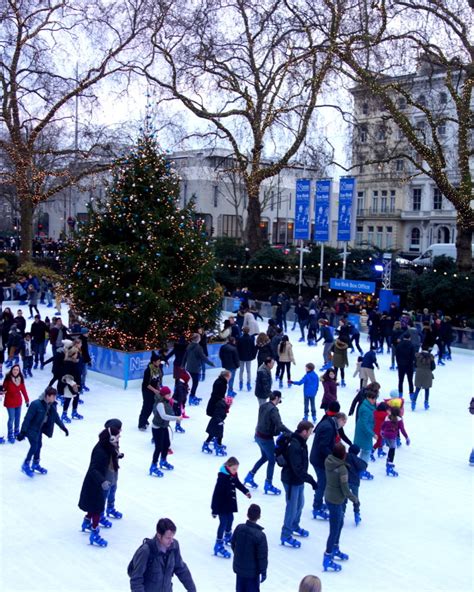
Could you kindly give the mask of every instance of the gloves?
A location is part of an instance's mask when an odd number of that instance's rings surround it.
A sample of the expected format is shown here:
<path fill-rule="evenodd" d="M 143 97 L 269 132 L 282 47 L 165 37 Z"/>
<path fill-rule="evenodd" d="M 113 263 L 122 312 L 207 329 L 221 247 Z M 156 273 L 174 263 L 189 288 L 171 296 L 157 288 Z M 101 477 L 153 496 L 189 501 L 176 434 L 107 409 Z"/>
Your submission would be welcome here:
<path fill-rule="evenodd" d="M 69 432 L 67 428 L 63 428 L 65 429 L 63 430 L 65 434 L 66 438 L 67 437 L 69 436 Z"/>
<path fill-rule="evenodd" d="M 260 579 L 260 583 L 262 583 L 266 580 L 267 576 L 266 572 L 262 572 L 264 573 L 261 573 Z"/>
<path fill-rule="evenodd" d="M 406 445 L 409 446 L 410 444 L 410 438 L 407 438 L 406 441 Z"/>
<path fill-rule="evenodd" d="M 22 441 L 24 440 L 26 436 L 25 433 L 21 432 L 16 436 L 16 438 L 18 441 Z"/>
<path fill-rule="evenodd" d="M 106 491 L 110 489 L 110 482 L 106 480 L 107 481 L 102 482 L 101 486 L 104 491 Z"/>

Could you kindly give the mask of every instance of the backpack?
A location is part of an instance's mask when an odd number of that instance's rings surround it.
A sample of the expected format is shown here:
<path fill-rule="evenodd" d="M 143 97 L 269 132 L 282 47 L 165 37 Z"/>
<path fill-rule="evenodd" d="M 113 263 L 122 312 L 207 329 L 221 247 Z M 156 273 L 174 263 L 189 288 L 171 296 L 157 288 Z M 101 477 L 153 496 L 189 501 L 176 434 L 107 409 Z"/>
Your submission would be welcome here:
<path fill-rule="evenodd" d="M 281 433 L 277 438 L 276 442 L 274 454 L 275 454 L 275 460 L 279 467 L 286 467 L 288 463 L 287 462 L 287 455 L 289 447 L 291 442 L 292 434 Z"/>
<path fill-rule="evenodd" d="M 144 574 L 148 571 L 155 557 L 157 556 L 158 552 L 157 546 L 154 539 L 145 538 L 142 545 L 135 551 L 134 555 L 128 565 L 127 569 L 127 573 L 130 578 L 132 574 L 134 567 L 134 560 L 135 556 L 138 551 L 143 545 L 143 544 L 147 544 L 149 548 L 149 556 L 146 568 Z"/>

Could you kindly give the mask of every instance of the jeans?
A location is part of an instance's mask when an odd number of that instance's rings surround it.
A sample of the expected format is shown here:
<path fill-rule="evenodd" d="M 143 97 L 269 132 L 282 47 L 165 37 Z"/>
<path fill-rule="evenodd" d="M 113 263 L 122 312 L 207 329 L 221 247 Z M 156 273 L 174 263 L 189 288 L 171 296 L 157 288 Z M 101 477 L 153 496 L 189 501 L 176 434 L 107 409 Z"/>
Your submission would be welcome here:
<path fill-rule="evenodd" d="M 264 439 L 257 436 L 256 435 L 255 440 L 259 447 L 261 451 L 261 457 L 256 463 L 252 469 L 251 472 L 255 475 L 261 466 L 268 462 L 266 479 L 271 483 L 273 478 L 275 463 L 275 445 L 273 439 Z"/>
<path fill-rule="evenodd" d="M 190 393 L 190 397 L 192 397 L 196 396 L 197 386 L 198 388 L 200 374 L 198 373 L 190 373 L 192 381 L 192 384 Z"/>
<path fill-rule="evenodd" d="M 234 381 L 236 372 L 236 368 L 230 370 L 228 370 L 231 374 L 228 384 L 228 392 L 230 393 L 234 391 Z"/>
<path fill-rule="evenodd" d="M 306 321 L 298 321 L 301 333 L 301 337 L 304 342 L 305 339 L 305 329 L 307 324 Z"/>
<path fill-rule="evenodd" d="M 334 504 L 326 501 L 329 512 L 329 534 L 326 545 L 326 553 L 331 554 L 339 544 L 340 535 L 343 527 L 344 519 L 344 504 Z"/>
<path fill-rule="evenodd" d="M 322 509 L 323 503 L 323 498 L 326 485 L 326 475 L 324 467 L 317 467 L 313 466 L 317 476 L 318 488 L 314 491 L 313 509 L 318 510 Z"/>
<path fill-rule="evenodd" d="M 8 414 L 8 420 L 7 425 L 9 434 L 13 432 L 19 433 L 20 428 L 21 406 L 14 408 L 7 408 Z"/>
<path fill-rule="evenodd" d="M 358 333 L 352 336 L 350 344 L 353 349 L 354 349 L 354 343 L 359 353 L 361 354 L 363 353 L 359 342 L 360 338 L 360 334 Z"/>
<path fill-rule="evenodd" d="M 420 394 L 421 388 L 422 387 L 417 387 L 414 393 L 413 398 L 414 402 L 416 402 L 419 392 Z M 425 388 L 425 401 L 429 401 L 429 393 L 430 389 L 429 388 Z"/>
<path fill-rule="evenodd" d="M 34 360 L 35 364 L 38 364 L 38 360 L 43 366 L 44 362 L 44 356 L 46 348 L 47 343 L 45 340 L 41 342 L 33 341 L 32 342 L 32 348 L 34 355 Z"/>
<path fill-rule="evenodd" d="M 409 393 L 413 393 L 414 388 L 413 387 L 413 368 L 401 368 L 399 365 L 398 370 L 398 378 L 399 376 L 398 387 L 399 393 L 403 393 L 403 384 L 405 376 L 407 377 L 409 388 Z"/>
<path fill-rule="evenodd" d="M 284 376 L 285 370 L 286 369 L 287 376 L 287 380 L 291 382 L 291 372 L 290 370 L 291 366 L 291 362 L 284 362 L 278 361 L 277 366 L 276 375 L 276 379 L 282 381 Z"/>
<path fill-rule="evenodd" d="M 306 418 L 308 415 L 309 410 L 309 406 L 311 406 L 311 413 L 313 418 L 316 418 L 315 398 L 314 396 L 308 397 L 309 396 L 304 396 L 304 414 Z"/>
<path fill-rule="evenodd" d="M 324 343 L 323 354 L 324 363 L 327 364 L 330 362 L 330 354 L 333 344 L 333 342 L 327 343 L 328 342 Z"/>
<path fill-rule="evenodd" d="M 154 393 L 147 388 L 142 390 L 143 403 L 138 422 L 138 428 L 146 428 L 148 420 L 151 414 L 153 409 L 154 399 Z"/>
<path fill-rule="evenodd" d="M 233 513 L 227 513 L 223 514 L 219 514 L 219 524 L 217 532 L 217 539 L 222 540 L 224 536 L 224 533 L 229 533 L 232 531 L 233 517 Z"/>
<path fill-rule="evenodd" d="M 367 450 L 365 449 L 360 451 L 359 457 L 363 460 L 368 464 L 369 464 L 370 460 L 371 450 Z"/>
<path fill-rule="evenodd" d="M 109 489 L 104 491 L 104 497 L 106 504 L 107 508 L 110 509 L 115 508 L 115 497 L 117 488 L 117 484 L 112 484 Z"/>
<path fill-rule="evenodd" d="M 240 361 L 239 378 L 239 382 L 243 384 L 244 369 L 246 370 L 247 376 L 247 383 L 251 384 L 251 361 Z"/>
<path fill-rule="evenodd" d="M 153 453 L 152 460 L 153 464 L 157 463 L 159 458 L 161 457 L 161 461 L 166 461 L 170 444 L 170 440 L 168 427 L 164 427 L 160 428 L 152 428 L 152 432 L 154 443 L 155 448 Z"/>
<path fill-rule="evenodd" d="M 281 538 L 288 538 L 299 528 L 301 516 L 304 504 L 304 484 L 300 485 L 290 485 L 286 483 L 283 483 L 285 489 L 286 499 L 286 507 L 285 511 L 284 522 L 281 533 Z"/>
<path fill-rule="evenodd" d="M 42 445 L 42 435 L 41 433 L 34 438 L 29 436 L 28 435 L 28 439 L 30 444 L 30 448 L 27 454 L 25 461 L 27 463 L 31 462 L 32 457 L 34 461 L 40 461 L 40 452 Z"/>
<path fill-rule="evenodd" d="M 259 576 L 254 577 L 252 578 L 244 577 L 237 575 L 236 578 L 236 592 L 260 592 L 260 585 Z"/>

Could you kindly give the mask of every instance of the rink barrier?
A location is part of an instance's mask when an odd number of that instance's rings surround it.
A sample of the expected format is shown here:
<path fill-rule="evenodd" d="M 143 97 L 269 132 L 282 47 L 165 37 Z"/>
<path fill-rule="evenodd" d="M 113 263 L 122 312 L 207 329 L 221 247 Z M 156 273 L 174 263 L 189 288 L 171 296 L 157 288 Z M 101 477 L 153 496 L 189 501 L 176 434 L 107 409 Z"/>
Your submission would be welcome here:
<path fill-rule="evenodd" d="M 91 359 L 91 371 L 97 372 L 123 381 L 123 388 L 126 389 L 130 380 L 142 380 L 145 369 L 150 362 L 151 355 L 152 351 L 140 351 L 126 352 L 112 348 L 108 348 L 89 342 L 89 351 Z M 208 356 L 214 363 L 217 368 L 221 368 L 221 364 L 218 353 L 222 343 L 217 343 L 208 344 Z M 171 360 L 169 366 L 163 366 L 164 375 L 172 375 L 173 371 L 173 365 Z"/>

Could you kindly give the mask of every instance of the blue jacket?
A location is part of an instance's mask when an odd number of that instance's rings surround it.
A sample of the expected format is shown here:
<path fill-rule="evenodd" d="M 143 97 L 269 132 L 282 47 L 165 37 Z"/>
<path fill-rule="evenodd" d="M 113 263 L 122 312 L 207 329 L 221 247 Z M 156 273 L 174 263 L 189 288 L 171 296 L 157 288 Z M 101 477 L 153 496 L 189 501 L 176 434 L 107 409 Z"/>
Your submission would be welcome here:
<path fill-rule="evenodd" d="M 31 403 L 26 414 L 21 427 L 21 432 L 33 439 L 37 439 L 41 433 L 45 434 L 48 438 L 52 437 L 55 423 L 66 433 L 66 429 L 57 412 L 57 403 L 55 402 L 48 405 L 43 398 L 39 398 Z"/>
<path fill-rule="evenodd" d="M 292 385 L 304 385 L 304 389 L 303 391 L 305 397 L 310 397 L 314 398 L 316 396 L 319 386 L 319 376 L 313 371 L 311 371 L 306 373 L 301 380 L 297 381 L 292 381 Z"/>
<path fill-rule="evenodd" d="M 375 406 L 370 403 L 368 399 L 365 399 L 360 406 L 357 419 L 354 438 L 354 444 L 360 447 L 361 450 L 371 450 L 373 446 L 374 426 L 374 414 Z"/>
<path fill-rule="evenodd" d="M 367 368 L 374 369 L 374 365 L 377 364 L 377 360 L 375 351 L 373 350 L 369 350 L 363 357 L 363 359 L 361 365 L 362 368 Z"/>

